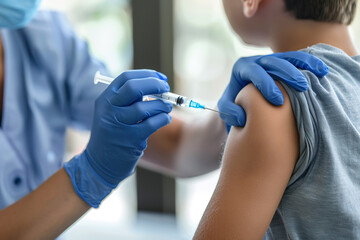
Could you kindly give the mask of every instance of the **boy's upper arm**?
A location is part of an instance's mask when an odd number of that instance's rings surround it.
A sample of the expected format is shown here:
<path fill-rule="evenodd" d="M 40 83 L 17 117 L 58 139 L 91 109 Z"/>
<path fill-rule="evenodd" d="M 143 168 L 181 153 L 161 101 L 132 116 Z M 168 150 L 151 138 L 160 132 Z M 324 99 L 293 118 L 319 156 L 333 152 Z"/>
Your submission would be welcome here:
<path fill-rule="evenodd" d="M 296 163 L 299 153 L 298 133 L 289 98 L 283 87 L 278 84 L 284 95 L 284 105 L 280 107 L 273 106 L 266 101 L 254 85 L 250 84 L 241 91 L 237 98 L 236 102 L 243 107 L 247 115 L 247 122 L 245 128 L 232 128 L 229 135 L 223 159 L 223 164 L 220 178 L 215 191 L 196 232 L 195 239 L 262 239 L 280 202 Z"/>

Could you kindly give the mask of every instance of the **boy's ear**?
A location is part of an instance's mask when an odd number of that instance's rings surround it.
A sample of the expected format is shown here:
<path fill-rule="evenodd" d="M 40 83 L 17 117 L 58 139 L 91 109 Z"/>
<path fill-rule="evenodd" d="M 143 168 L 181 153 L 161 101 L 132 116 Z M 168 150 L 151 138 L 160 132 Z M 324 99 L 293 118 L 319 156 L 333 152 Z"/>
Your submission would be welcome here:
<path fill-rule="evenodd" d="M 259 5 L 261 1 L 262 0 L 242 0 L 243 2 L 243 9 L 244 15 L 248 18 L 250 18 L 254 16 L 258 9 Z"/>

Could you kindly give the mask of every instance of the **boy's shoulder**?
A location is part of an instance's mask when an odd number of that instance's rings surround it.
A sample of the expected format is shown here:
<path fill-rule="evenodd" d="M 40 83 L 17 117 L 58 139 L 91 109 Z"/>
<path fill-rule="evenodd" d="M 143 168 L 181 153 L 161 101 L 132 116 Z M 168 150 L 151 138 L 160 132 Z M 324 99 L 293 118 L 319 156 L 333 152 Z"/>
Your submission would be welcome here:
<path fill-rule="evenodd" d="M 301 51 L 308 53 L 320 59 L 327 65 L 329 69 L 329 73 L 325 76 L 321 78 L 318 77 L 310 71 L 306 70 L 301 70 L 307 79 L 309 84 L 309 91 L 304 93 L 300 93 L 290 88 L 285 89 L 292 95 L 302 96 L 304 95 L 308 96 L 322 94 L 331 94 L 335 96 L 330 96 L 336 98 L 337 93 L 342 91 L 351 89 L 353 84 L 360 81 L 358 77 L 360 74 L 360 55 L 356 56 L 349 56 L 346 52 L 341 49 L 334 46 L 329 45 L 325 44 L 317 44 L 301 50 Z"/>
<path fill-rule="evenodd" d="M 336 65 L 359 65 L 360 63 L 360 56 L 349 56 L 346 52 L 341 49 L 331 45 L 325 44 L 320 43 L 301 50 L 301 51 L 306 52 L 313 55 L 317 57 L 326 63 L 330 69 L 335 67 L 336 68 L 331 70 L 337 70 Z"/>

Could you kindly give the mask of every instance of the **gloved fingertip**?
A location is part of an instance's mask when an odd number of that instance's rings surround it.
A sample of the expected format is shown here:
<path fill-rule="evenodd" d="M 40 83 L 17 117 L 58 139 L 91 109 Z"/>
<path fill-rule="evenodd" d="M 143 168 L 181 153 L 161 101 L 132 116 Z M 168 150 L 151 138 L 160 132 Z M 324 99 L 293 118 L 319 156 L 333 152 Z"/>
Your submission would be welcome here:
<path fill-rule="evenodd" d="M 246 119 L 247 118 L 238 120 L 238 124 L 237 127 L 244 127 L 246 122 Z"/>
<path fill-rule="evenodd" d="M 293 87 L 298 91 L 303 92 L 308 90 L 308 82 L 306 78 L 302 77 L 300 78 L 298 78 L 296 84 L 297 85 Z"/>
<path fill-rule="evenodd" d="M 170 124 L 172 120 L 172 116 L 168 114 L 168 118 L 169 120 L 168 124 Z"/>
<path fill-rule="evenodd" d="M 280 94 L 273 98 L 271 102 L 272 104 L 276 106 L 280 106 L 284 104 L 284 98 L 281 92 Z"/>
<path fill-rule="evenodd" d="M 173 104 L 171 103 L 166 103 L 169 110 L 170 113 L 173 109 Z"/>
<path fill-rule="evenodd" d="M 327 75 L 329 73 L 329 69 L 327 65 L 321 62 L 320 61 L 317 67 L 318 73 L 319 78 L 320 77 L 323 77 Z"/>
<path fill-rule="evenodd" d="M 296 80 L 295 84 L 292 87 L 296 89 L 297 91 L 301 91 L 302 92 L 307 90 L 308 88 L 308 81 L 304 75 L 302 75 L 294 79 Z"/>
<path fill-rule="evenodd" d="M 225 126 L 227 133 L 228 135 L 231 129 L 231 125 L 226 124 Z"/>
<path fill-rule="evenodd" d="M 275 87 L 272 92 L 271 92 L 266 95 L 264 95 L 268 102 L 270 102 L 272 105 L 279 106 L 283 105 L 284 101 L 284 98 L 282 93 L 278 87 Z"/>
<path fill-rule="evenodd" d="M 246 122 L 246 115 L 240 115 L 242 116 L 237 116 L 237 124 L 233 126 L 240 127 L 244 127 Z"/>
<path fill-rule="evenodd" d="M 167 81 L 168 80 L 167 76 L 162 73 L 158 72 L 156 72 L 156 73 L 161 80 L 166 80 Z"/>
<path fill-rule="evenodd" d="M 164 81 L 162 82 L 165 87 L 166 92 L 167 91 L 170 91 L 170 87 L 168 83 Z"/>
<path fill-rule="evenodd" d="M 301 92 L 304 92 L 308 90 L 309 88 L 308 84 L 307 83 L 303 85 L 302 85 L 300 89 Z"/>

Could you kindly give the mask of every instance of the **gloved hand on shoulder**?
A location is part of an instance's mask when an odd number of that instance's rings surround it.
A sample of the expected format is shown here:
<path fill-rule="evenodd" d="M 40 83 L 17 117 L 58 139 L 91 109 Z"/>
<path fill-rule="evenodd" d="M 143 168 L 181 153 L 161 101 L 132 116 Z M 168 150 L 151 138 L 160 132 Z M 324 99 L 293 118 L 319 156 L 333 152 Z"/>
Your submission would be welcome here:
<path fill-rule="evenodd" d="M 222 96 L 218 102 L 218 110 L 227 114 L 219 114 L 225 123 L 228 132 L 232 126 L 244 126 L 246 121 L 246 114 L 242 107 L 234 103 L 237 95 L 247 84 L 252 83 L 256 86 L 267 100 L 274 105 L 278 106 L 283 104 L 284 100 L 283 96 L 276 84 L 273 78 L 284 82 L 298 91 L 306 91 L 308 88 L 308 83 L 306 78 L 298 69 L 298 68 L 310 71 L 319 77 L 325 76 L 329 70 L 325 63 L 313 56 L 304 52 L 287 52 L 283 53 L 277 53 L 269 55 L 240 58 L 234 65 L 230 82 L 227 87 Z"/>

